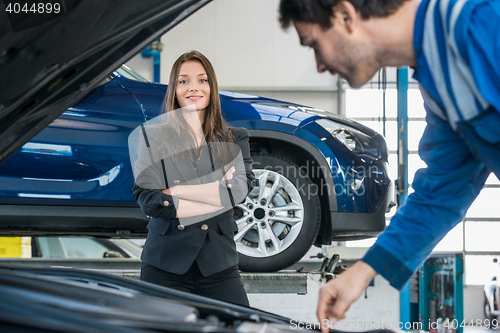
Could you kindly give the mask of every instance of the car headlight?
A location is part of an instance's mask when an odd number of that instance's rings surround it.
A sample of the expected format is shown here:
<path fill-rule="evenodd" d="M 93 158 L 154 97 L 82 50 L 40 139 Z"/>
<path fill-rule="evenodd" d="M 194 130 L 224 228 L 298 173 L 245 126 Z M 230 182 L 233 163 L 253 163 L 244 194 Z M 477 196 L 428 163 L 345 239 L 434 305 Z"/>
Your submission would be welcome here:
<path fill-rule="evenodd" d="M 375 157 L 379 157 L 379 149 L 375 140 L 374 140 L 368 135 L 350 126 L 332 121 L 332 120 L 323 118 L 315 121 L 350 150 L 357 154 L 367 154 Z"/>

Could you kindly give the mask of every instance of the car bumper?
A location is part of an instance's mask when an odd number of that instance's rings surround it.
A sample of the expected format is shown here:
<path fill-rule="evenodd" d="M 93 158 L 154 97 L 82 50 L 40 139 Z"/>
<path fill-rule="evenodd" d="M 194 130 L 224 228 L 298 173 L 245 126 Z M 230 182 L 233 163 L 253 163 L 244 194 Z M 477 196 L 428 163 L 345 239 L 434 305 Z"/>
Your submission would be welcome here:
<path fill-rule="evenodd" d="M 340 241 L 362 239 L 369 237 L 375 237 L 386 228 L 386 214 L 394 196 L 394 187 L 391 181 L 388 187 L 386 194 L 378 208 L 374 213 L 360 213 L 342 212 L 334 211 L 330 212 L 332 224 L 332 241 Z"/>

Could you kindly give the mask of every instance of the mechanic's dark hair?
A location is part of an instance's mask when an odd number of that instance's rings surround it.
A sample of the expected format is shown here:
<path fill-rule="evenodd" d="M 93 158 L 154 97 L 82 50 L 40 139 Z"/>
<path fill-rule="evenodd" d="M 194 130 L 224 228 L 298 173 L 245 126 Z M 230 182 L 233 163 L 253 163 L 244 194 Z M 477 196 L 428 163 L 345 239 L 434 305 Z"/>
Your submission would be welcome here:
<path fill-rule="evenodd" d="M 234 143 L 235 141 L 232 131 L 222 116 L 218 85 L 214 68 L 208 58 L 198 51 L 194 50 L 183 54 L 176 60 L 171 69 L 168 87 L 164 103 L 164 111 L 168 116 L 168 126 L 172 129 L 167 132 L 176 135 L 170 140 L 176 142 L 176 145 L 170 144 L 169 146 L 171 151 L 175 154 L 172 158 L 176 163 L 180 156 L 189 157 L 195 164 L 198 159 L 200 151 L 195 151 L 191 148 L 196 146 L 194 132 L 182 116 L 181 112 L 172 112 L 168 112 L 181 109 L 175 94 L 178 81 L 178 77 L 181 65 L 187 61 L 197 61 L 201 63 L 206 72 L 210 89 L 210 96 L 209 103 L 204 113 L 204 118 L 202 127 L 206 142 L 211 148 L 212 154 L 215 154 L 215 160 L 221 168 L 226 165 L 235 158 L 236 152 L 230 151 L 235 145 L 226 143 Z"/>
<path fill-rule="evenodd" d="M 334 15 L 333 8 L 339 4 L 342 0 L 281 0 L 279 7 L 279 20 L 282 28 L 287 29 L 293 21 L 298 22 L 312 23 L 319 24 L 324 31 L 332 27 L 330 19 Z M 406 0 L 345 0 L 350 2 L 363 19 L 368 19 L 371 17 L 387 17 L 394 13 Z"/>

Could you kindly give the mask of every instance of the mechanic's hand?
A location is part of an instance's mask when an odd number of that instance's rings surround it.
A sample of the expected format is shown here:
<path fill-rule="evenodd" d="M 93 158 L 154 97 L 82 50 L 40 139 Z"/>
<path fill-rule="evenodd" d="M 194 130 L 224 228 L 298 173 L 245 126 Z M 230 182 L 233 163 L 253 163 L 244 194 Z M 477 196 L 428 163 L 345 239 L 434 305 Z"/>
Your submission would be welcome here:
<path fill-rule="evenodd" d="M 226 173 L 223 177 L 222 180 L 229 180 L 233 178 L 233 175 L 235 171 L 235 167 L 233 165 Z"/>
<path fill-rule="evenodd" d="M 329 332 L 327 323 L 335 324 L 339 320 L 345 317 L 345 313 L 350 307 L 361 295 L 371 281 L 377 274 L 375 270 L 370 266 L 362 261 L 358 261 L 344 272 L 321 287 L 319 293 L 319 297 L 317 309 L 317 316 L 323 333 Z"/>

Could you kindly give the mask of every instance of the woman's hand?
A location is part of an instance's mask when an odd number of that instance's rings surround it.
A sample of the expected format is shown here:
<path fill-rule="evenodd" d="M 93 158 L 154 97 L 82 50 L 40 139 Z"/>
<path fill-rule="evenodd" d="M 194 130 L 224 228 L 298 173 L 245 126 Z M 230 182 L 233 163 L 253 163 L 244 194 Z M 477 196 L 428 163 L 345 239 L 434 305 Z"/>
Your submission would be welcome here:
<path fill-rule="evenodd" d="M 161 191 L 163 192 L 163 193 L 168 195 L 172 195 L 172 192 L 170 188 L 167 189 Z"/>
<path fill-rule="evenodd" d="M 233 175 L 235 171 L 235 167 L 233 165 L 226 173 L 223 177 L 222 180 L 229 180 L 233 178 Z"/>

